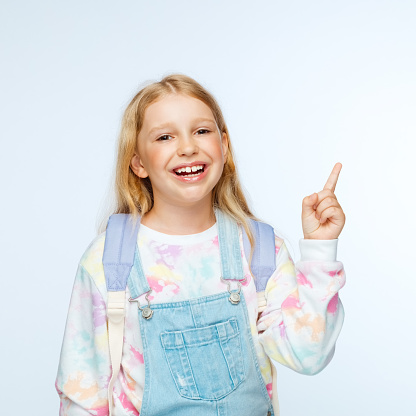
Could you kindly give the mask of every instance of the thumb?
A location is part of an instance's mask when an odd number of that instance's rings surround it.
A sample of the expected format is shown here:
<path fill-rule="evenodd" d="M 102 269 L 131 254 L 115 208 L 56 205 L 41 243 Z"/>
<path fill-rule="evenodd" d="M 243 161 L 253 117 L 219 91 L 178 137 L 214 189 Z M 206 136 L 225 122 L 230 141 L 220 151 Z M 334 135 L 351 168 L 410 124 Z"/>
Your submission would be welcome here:
<path fill-rule="evenodd" d="M 315 213 L 314 205 L 317 203 L 318 199 L 318 193 L 314 193 L 309 196 L 305 197 L 302 202 L 302 213 L 304 216 L 308 216 Z"/>

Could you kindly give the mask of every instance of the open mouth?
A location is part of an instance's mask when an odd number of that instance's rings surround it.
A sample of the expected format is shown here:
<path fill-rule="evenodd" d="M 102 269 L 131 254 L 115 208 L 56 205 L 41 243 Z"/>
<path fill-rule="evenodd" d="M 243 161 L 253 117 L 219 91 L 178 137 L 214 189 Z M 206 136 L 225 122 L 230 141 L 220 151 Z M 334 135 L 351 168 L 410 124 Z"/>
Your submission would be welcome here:
<path fill-rule="evenodd" d="M 177 176 L 186 177 L 192 177 L 197 176 L 204 172 L 205 165 L 197 165 L 190 167 L 190 166 L 177 169 L 173 170 Z"/>

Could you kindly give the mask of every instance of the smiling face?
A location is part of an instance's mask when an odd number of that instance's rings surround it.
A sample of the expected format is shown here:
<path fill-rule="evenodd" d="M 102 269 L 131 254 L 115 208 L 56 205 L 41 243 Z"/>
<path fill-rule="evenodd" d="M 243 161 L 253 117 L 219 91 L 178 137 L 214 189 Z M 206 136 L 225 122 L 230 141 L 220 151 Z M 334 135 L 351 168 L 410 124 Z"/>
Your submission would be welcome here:
<path fill-rule="evenodd" d="M 211 204 L 211 193 L 221 176 L 228 147 L 228 141 L 226 133 L 220 134 L 211 109 L 200 100 L 187 95 L 179 94 L 170 94 L 148 106 L 145 112 L 143 125 L 138 137 L 138 150 L 131 160 L 131 167 L 135 174 L 142 178 L 149 177 L 152 185 L 154 201 L 154 207 L 191 206 L 203 203 Z"/>

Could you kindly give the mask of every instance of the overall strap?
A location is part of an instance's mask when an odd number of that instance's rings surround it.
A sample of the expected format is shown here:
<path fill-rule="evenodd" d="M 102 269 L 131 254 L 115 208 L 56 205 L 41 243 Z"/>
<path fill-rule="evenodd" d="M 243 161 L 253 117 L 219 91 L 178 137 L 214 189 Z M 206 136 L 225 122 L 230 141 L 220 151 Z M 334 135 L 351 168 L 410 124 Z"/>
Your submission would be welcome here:
<path fill-rule="evenodd" d="M 215 214 L 217 222 L 218 232 L 218 238 L 220 253 L 222 272 L 222 280 L 233 280 L 244 281 L 245 279 L 240 247 L 238 226 L 236 221 L 227 214 L 219 209 L 215 209 Z"/>
<path fill-rule="evenodd" d="M 127 282 L 130 291 L 131 299 L 129 300 L 135 300 L 145 293 L 150 293 L 151 290 L 146 277 L 142 266 L 142 262 L 140 256 L 139 250 L 136 250 L 134 257 L 133 266 L 130 273 L 130 277 Z"/>
<path fill-rule="evenodd" d="M 103 263 L 108 295 L 107 304 L 108 332 L 110 356 L 112 372 L 108 387 L 109 416 L 113 415 L 113 387 L 120 369 L 122 353 L 124 331 L 125 303 L 127 280 L 134 261 L 134 256 L 136 249 L 139 220 L 135 225 L 132 220 L 132 217 L 127 214 L 115 214 L 110 217 L 107 227 L 103 257 Z"/>

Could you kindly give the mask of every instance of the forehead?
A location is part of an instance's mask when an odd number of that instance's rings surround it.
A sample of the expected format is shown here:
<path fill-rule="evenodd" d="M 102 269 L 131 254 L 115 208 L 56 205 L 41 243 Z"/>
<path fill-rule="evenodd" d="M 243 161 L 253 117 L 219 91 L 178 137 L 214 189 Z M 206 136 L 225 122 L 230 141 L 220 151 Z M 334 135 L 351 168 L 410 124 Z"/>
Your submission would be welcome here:
<path fill-rule="evenodd" d="M 215 123 L 215 118 L 210 108 L 205 103 L 198 99 L 184 94 L 170 94 L 161 98 L 155 102 L 149 105 L 145 111 L 143 123 L 143 129 L 147 130 L 157 125 L 168 123 L 176 124 L 179 123 L 188 123 L 198 119 L 203 118 L 211 120 Z"/>

